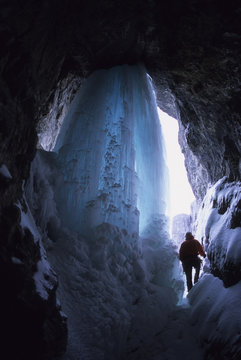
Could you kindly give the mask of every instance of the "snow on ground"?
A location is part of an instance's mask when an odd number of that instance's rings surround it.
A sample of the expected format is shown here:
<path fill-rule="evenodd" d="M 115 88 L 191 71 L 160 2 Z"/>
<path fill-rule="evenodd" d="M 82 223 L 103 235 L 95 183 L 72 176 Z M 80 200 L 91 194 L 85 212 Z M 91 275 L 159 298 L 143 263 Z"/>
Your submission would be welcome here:
<path fill-rule="evenodd" d="M 194 327 L 196 335 L 205 350 L 215 351 L 217 356 L 213 359 L 228 359 L 237 360 L 241 358 L 241 315 L 240 308 L 241 282 L 228 288 L 225 288 L 221 280 L 209 274 L 205 274 L 193 288 L 188 296 L 191 306 L 191 322 Z"/>
<path fill-rule="evenodd" d="M 190 313 L 191 309 L 187 300 L 185 304 L 176 307 L 172 312 L 168 314 L 168 320 L 163 329 L 155 334 L 149 344 L 142 344 L 140 347 L 129 353 L 127 359 L 130 360 L 176 360 L 180 359 L 185 360 L 203 360 L 204 356 L 203 351 L 197 340 L 195 328 L 190 323 Z"/>

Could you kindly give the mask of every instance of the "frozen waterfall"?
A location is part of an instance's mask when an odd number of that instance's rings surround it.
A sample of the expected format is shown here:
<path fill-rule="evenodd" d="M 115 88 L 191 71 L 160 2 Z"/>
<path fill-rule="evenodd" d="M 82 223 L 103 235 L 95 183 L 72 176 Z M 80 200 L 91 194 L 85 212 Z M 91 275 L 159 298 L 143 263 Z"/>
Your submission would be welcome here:
<path fill-rule="evenodd" d="M 139 223 L 141 232 L 155 215 L 164 214 L 167 200 L 167 172 L 164 157 L 164 148 L 160 123 L 154 94 L 150 79 L 142 65 L 132 66 L 124 65 L 105 70 L 99 70 L 91 75 L 80 90 L 75 99 L 61 129 L 54 150 L 57 154 L 57 160 L 63 175 L 63 180 L 60 184 L 56 200 L 64 225 L 84 235 L 88 235 L 89 230 L 103 223 L 109 223 L 117 226 L 128 234 L 128 239 L 135 239 L 139 231 Z"/>

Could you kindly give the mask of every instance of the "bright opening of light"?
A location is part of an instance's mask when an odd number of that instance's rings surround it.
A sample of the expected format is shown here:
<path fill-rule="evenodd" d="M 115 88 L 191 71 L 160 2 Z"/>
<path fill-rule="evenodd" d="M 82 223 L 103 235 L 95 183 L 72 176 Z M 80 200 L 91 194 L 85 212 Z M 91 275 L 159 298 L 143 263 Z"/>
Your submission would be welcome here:
<path fill-rule="evenodd" d="M 158 108 L 159 116 L 165 141 L 167 161 L 167 165 L 169 170 L 170 182 L 170 204 L 169 215 L 171 220 L 175 215 L 180 214 L 190 214 L 190 208 L 191 204 L 195 199 L 190 185 L 188 181 L 187 176 L 186 169 L 184 163 L 184 156 L 181 151 L 180 146 L 178 142 L 178 124 L 177 120 L 171 117 L 167 114 L 162 111 Z"/>

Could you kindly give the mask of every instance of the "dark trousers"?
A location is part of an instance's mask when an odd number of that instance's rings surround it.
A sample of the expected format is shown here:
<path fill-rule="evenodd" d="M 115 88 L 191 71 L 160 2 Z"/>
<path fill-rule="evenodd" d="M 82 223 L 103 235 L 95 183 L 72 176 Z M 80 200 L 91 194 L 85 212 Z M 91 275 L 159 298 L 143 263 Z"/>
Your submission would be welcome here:
<path fill-rule="evenodd" d="M 198 282 L 199 276 L 201 263 L 201 259 L 197 256 L 188 256 L 190 257 L 186 257 L 182 262 L 184 273 L 185 271 L 187 286 L 189 292 L 192 287 L 193 287 L 192 276 L 192 269 L 194 266 L 195 270 L 194 283 Z"/>

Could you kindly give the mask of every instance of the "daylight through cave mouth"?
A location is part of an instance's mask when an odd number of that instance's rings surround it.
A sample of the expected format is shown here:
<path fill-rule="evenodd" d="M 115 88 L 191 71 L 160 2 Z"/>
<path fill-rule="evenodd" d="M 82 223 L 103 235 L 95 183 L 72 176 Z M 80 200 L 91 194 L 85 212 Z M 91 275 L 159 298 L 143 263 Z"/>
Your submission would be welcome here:
<path fill-rule="evenodd" d="M 178 121 L 164 112 L 158 107 L 158 112 L 162 128 L 165 143 L 166 153 L 166 161 L 169 173 L 169 184 L 170 198 L 168 210 L 168 214 L 170 217 L 171 223 L 174 216 L 181 214 L 190 214 L 191 210 L 191 205 L 195 198 L 192 189 L 188 180 L 187 173 L 184 162 L 185 160 L 178 141 L 178 133 L 179 129 L 178 125 Z"/>

